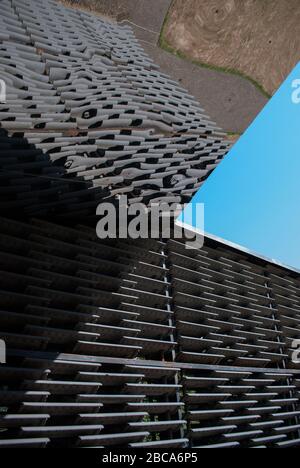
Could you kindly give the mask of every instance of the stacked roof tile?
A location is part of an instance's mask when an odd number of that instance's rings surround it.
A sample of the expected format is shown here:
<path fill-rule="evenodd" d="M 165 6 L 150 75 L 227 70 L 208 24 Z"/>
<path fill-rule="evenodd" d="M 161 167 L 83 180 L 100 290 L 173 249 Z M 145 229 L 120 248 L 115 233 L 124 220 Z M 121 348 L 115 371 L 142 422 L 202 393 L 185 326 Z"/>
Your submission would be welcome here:
<path fill-rule="evenodd" d="M 0 154 L 0 166 L 8 188 L 4 192 L 6 207 L 24 210 L 26 214 L 38 215 L 51 213 L 88 215 L 95 212 L 95 207 L 101 200 L 125 194 L 133 201 L 143 201 L 148 204 L 163 197 L 173 202 L 188 201 L 227 152 L 228 144 L 222 140 L 222 133 L 187 92 L 167 76 L 159 72 L 158 67 L 146 56 L 129 27 L 117 25 L 81 11 L 67 9 L 54 1 L 6 0 L 1 3 L 3 15 L 0 25 L 0 76 L 7 84 L 7 102 L 0 105 L 1 140 L 6 144 Z M 17 194 L 15 188 L 19 184 Z"/>
<path fill-rule="evenodd" d="M 67 9 L 53 1 L 2 0 L 0 23 L 0 78 L 6 82 L 7 100 L 0 105 L 0 212 L 10 216 L 0 218 L 0 337 L 7 345 L 7 365 L 0 364 L 0 447 L 185 448 L 189 447 L 226 448 L 287 448 L 300 446 L 300 366 L 292 360 L 293 342 L 300 334 L 300 311 L 299 276 L 278 267 L 208 241 L 202 250 L 187 250 L 183 242 L 174 239 L 133 242 L 124 240 L 100 241 L 88 223 L 69 226 L 47 222 L 38 216 L 53 214 L 90 216 L 101 201 L 128 195 L 129 202 L 166 200 L 179 202 L 189 200 L 226 153 L 228 147 L 220 132 L 194 100 L 177 84 L 161 73 L 143 51 L 130 30 L 80 11 Z M 33 221 L 16 221 L 20 214 L 37 216 Z"/>
<path fill-rule="evenodd" d="M 79 447 L 157 448 L 196 447 L 299 447 L 300 411 L 300 366 L 292 363 L 291 339 L 299 333 L 299 279 L 271 265 L 255 263 L 245 255 L 229 251 L 214 244 L 206 245 L 202 251 L 187 251 L 182 243 L 174 240 L 129 242 L 119 241 L 100 243 L 93 229 L 82 226 L 65 227 L 43 221 L 34 221 L 30 224 L 1 219 L 0 251 L 1 269 L 0 312 L 0 336 L 7 344 L 8 360 L 6 365 L 0 365 L 0 447 L 16 446 Z"/>

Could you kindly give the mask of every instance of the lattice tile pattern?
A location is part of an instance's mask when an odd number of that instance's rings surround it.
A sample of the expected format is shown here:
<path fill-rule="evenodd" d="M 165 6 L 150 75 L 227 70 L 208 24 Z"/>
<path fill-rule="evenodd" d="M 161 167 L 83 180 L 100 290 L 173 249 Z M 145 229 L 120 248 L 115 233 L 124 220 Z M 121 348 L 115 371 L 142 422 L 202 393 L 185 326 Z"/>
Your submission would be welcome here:
<path fill-rule="evenodd" d="M 181 86 L 159 71 L 158 67 L 147 57 L 129 27 L 115 24 L 81 11 L 68 9 L 51 0 L 2 0 L 1 5 L 0 30 L 0 78 L 5 81 L 7 88 L 7 102 L 0 104 L 0 176 L 3 183 L 0 212 L 22 209 L 28 215 L 56 214 L 72 216 L 95 214 L 95 208 L 101 200 L 127 195 L 132 203 L 140 200 L 148 204 L 165 199 L 170 202 L 188 201 L 223 158 L 230 146 L 223 138 L 224 134 L 206 115 L 204 111 Z"/>
<path fill-rule="evenodd" d="M 0 298 L 0 338 L 7 342 L 8 364 L 0 366 L 0 383 L 1 419 L 0 446 L 95 447 L 283 447 L 299 446 L 300 412 L 300 373 L 291 360 L 291 340 L 299 337 L 298 300 L 299 278 L 271 265 L 255 262 L 249 257 L 209 243 L 200 251 L 188 250 L 177 240 L 103 243 L 97 240 L 94 229 L 82 226 L 71 228 L 35 220 L 25 224 L 1 218 L 0 243 L 1 283 Z"/>

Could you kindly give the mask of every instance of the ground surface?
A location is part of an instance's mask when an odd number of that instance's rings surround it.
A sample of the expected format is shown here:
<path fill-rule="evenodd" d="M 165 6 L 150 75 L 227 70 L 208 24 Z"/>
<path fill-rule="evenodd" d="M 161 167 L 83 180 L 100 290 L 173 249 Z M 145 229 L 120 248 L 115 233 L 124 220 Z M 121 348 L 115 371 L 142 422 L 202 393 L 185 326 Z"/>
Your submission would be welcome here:
<path fill-rule="evenodd" d="M 108 15 L 119 21 L 129 20 L 139 26 L 131 25 L 146 51 L 161 68 L 166 73 L 181 83 L 201 104 L 214 121 L 227 132 L 243 133 L 261 110 L 268 100 L 251 82 L 239 76 L 208 69 L 192 63 L 162 49 L 158 46 L 160 34 L 172 0 L 65 0 L 64 3 L 89 8 L 100 14 Z M 177 7 L 175 18 L 177 22 L 173 24 L 174 32 L 171 36 L 175 38 L 179 35 L 177 28 L 179 14 L 178 5 L 184 6 L 194 0 L 180 1 L 176 3 Z M 169 20 L 167 24 L 168 38 L 172 28 Z M 174 14 L 174 10 L 171 10 L 171 18 Z"/>
<path fill-rule="evenodd" d="M 168 44 L 191 58 L 200 62 L 220 67 L 233 69 L 245 74 L 258 82 L 269 94 L 273 94 L 300 59 L 300 36 L 294 32 L 299 31 L 300 15 L 300 0 L 209 0 L 174 0 L 164 30 L 164 37 Z"/>

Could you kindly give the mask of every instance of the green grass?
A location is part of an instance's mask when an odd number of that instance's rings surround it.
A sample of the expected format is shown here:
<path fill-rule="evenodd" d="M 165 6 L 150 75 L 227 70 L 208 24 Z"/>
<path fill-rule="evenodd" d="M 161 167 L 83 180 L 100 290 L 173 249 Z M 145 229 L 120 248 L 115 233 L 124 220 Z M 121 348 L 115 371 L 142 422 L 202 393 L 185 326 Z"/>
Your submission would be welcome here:
<path fill-rule="evenodd" d="M 174 2 L 174 0 L 170 3 L 170 7 L 164 20 L 159 39 L 159 47 L 167 52 L 171 53 L 181 59 L 186 60 L 192 63 L 197 66 L 224 73 L 233 75 L 238 76 L 251 82 L 266 98 L 270 99 L 272 96 L 265 90 L 263 86 L 254 79 L 246 74 L 238 70 L 229 68 L 221 67 L 211 64 L 199 61 L 191 58 L 181 51 L 172 47 L 167 41 L 165 37 L 165 33 L 166 25 L 168 21 L 170 12 Z"/>

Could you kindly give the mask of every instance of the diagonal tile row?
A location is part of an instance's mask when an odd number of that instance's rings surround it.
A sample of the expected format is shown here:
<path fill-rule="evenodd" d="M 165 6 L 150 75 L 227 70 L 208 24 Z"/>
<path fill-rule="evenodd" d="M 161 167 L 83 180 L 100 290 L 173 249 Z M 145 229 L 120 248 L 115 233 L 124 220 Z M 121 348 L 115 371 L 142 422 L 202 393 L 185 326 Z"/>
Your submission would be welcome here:
<path fill-rule="evenodd" d="M 263 447 L 286 447 L 299 445 L 299 371 L 291 358 L 291 339 L 298 338 L 299 324 L 297 320 L 299 279 L 275 266 L 256 263 L 246 256 L 209 243 L 200 251 L 187 250 L 182 243 L 175 240 L 130 242 L 119 241 L 104 243 L 97 240 L 94 230 L 84 226 L 68 227 L 35 220 L 28 224 L 2 218 L 0 241 L 1 282 L 0 297 L 0 339 L 5 340 L 8 352 L 8 364 L 0 367 L 0 397 L 1 401 L 0 446 L 97 447 L 184 447 L 188 446 Z"/>
<path fill-rule="evenodd" d="M 293 278 L 271 265 L 260 265 L 246 260 L 238 253 L 229 252 L 215 245 L 190 254 L 182 243 L 171 240 L 169 248 L 170 272 L 174 293 L 174 308 L 179 336 L 180 352 L 178 359 L 187 362 L 214 364 L 225 364 L 252 367 L 284 367 L 292 368 L 298 366 L 292 361 L 293 341 L 298 339 L 300 335 L 299 321 L 297 313 L 299 309 L 299 278 Z"/>
<path fill-rule="evenodd" d="M 1 301 L 3 312 L 10 307 L 17 309 L 32 301 L 26 309 L 30 316 L 37 314 L 46 327 L 24 322 L 20 315 L 20 331 L 26 343 L 48 350 L 73 353 L 90 351 L 100 356 L 173 360 L 204 364 L 235 365 L 245 367 L 293 368 L 298 365 L 292 362 L 293 341 L 299 337 L 298 300 L 299 279 L 287 279 L 279 268 L 250 263 L 244 256 L 208 246 L 199 251 L 188 250 L 177 240 L 132 242 L 119 240 L 112 243 L 99 242 L 93 229 L 83 227 L 74 229 L 39 221 L 27 224 L 1 219 L 0 247 L 2 282 Z M 291 297 L 279 295 L 277 289 L 285 288 L 288 281 L 290 285 Z M 17 336 L 5 336 L 6 341 L 15 347 L 15 341 L 22 338 Z M 9 315 L 1 318 L 10 325 Z"/>
<path fill-rule="evenodd" d="M 258 371 L 254 372 L 246 369 L 219 368 L 219 370 L 203 371 L 197 370 L 184 372 L 183 381 L 185 392 L 186 411 L 190 437 L 194 447 L 207 448 L 289 448 L 300 446 L 300 422 L 299 391 L 300 383 L 299 376 L 289 372 L 283 373 L 275 370 L 271 372 Z"/>
<path fill-rule="evenodd" d="M 94 231 L 85 227 L 67 228 L 35 220 L 31 225 L 2 219 L 0 240 L 1 274 L 4 278 L 0 293 L 0 338 L 5 340 L 9 352 L 8 365 L 0 367 L 0 396 L 1 402 L 0 447 L 46 446 L 53 447 L 108 447 L 112 445 L 123 447 L 185 447 L 189 443 L 184 433 L 186 422 L 182 414 L 183 403 L 180 398 L 181 386 L 178 376 L 179 369 L 175 366 L 148 366 L 148 358 L 171 362 L 175 346 L 170 299 L 166 294 L 163 243 L 154 243 L 103 245 L 96 241 Z M 114 362 L 100 362 L 103 357 Z M 70 358 L 60 357 L 63 352 Z"/>
<path fill-rule="evenodd" d="M 205 114 L 203 110 L 187 92 L 167 76 L 161 73 L 143 51 L 129 27 L 117 25 L 80 11 L 70 10 L 51 0 L 34 1 L 30 0 L 6 0 L 2 2 L 6 21 L 0 21 L 0 78 L 6 82 L 8 100 L 0 105 L 0 124 L 4 132 L 0 136 L 4 143 L 0 156 L 0 168 L 8 190 L 3 190 L 3 201 L 9 209 L 23 208 L 27 214 L 69 213 L 92 214 L 100 200 L 127 194 L 131 201 L 143 201 L 148 204 L 166 197 L 170 202 L 188 201 L 223 158 L 230 146 L 223 138 L 223 134 Z"/>

